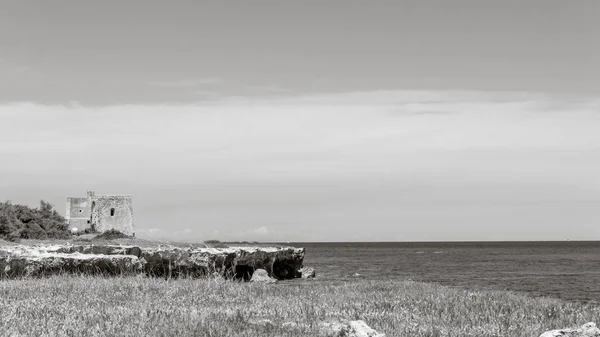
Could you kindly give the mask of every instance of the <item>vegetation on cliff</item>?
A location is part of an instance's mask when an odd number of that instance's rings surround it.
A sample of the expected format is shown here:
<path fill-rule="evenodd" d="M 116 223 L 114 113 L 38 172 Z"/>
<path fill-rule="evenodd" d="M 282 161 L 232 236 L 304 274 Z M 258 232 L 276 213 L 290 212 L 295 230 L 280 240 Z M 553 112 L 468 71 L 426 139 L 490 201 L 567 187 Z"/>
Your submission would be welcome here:
<path fill-rule="evenodd" d="M 97 234 L 94 238 L 94 239 L 101 240 L 111 240 L 124 239 L 133 238 L 115 229 L 111 229 L 99 234 Z"/>
<path fill-rule="evenodd" d="M 283 282 L 279 284 L 254 284 L 212 279 L 197 280 L 187 279 L 168 280 L 138 277 L 108 278 L 65 275 L 39 279 L 5 280 L 0 285 L 2 315 L 0 321 L 5 336 L 209 336 L 215 337 L 270 336 L 326 336 L 319 331 L 321 322 L 340 319 L 363 320 L 378 332 L 393 336 L 433 337 L 438 336 L 487 337 L 537 336 L 549 329 L 581 325 L 600 318 L 600 306 L 596 304 L 584 304 L 548 298 L 533 298 L 509 292 L 491 291 L 476 292 L 431 284 L 406 281 L 371 281 L 359 280 L 342 284 L 326 283 L 318 280 Z"/>
<path fill-rule="evenodd" d="M 37 239 L 41 240 L 50 239 L 65 239 L 71 237 L 65 220 L 53 207 L 50 203 L 42 200 L 38 208 L 33 208 L 23 205 L 13 204 L 9 201 L 5 202 L 0 202 L 0 237 L 10 241 L 17 241 L 21 239 Z"/>

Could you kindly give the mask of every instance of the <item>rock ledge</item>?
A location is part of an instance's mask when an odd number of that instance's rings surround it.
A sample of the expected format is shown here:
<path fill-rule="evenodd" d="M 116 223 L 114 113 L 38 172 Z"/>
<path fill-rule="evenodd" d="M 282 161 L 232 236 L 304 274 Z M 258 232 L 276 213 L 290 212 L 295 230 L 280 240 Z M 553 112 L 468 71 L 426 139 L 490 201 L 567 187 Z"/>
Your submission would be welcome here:
<path fill-rule="evenodd" d="M 240 247 L 218 248 L 200 248 L 165 246 L 146 248 L 135 246 L 107 245 L 56 245 L 16 246 L 0 248 L 0 277 L 9 278 L 27 276 L 32 277 L 66 273 L 101 274 L 105 275 L 142 274 L 159 277 L 200 277 L 212 275 L 216 273 L 228 278 L 236 278 L 249 281 L 255 269 L 265 269 L 270 277 L 281 280 L 302 277 L 301 271 L 305 252 L 304 248 L 282 247 Z"/>

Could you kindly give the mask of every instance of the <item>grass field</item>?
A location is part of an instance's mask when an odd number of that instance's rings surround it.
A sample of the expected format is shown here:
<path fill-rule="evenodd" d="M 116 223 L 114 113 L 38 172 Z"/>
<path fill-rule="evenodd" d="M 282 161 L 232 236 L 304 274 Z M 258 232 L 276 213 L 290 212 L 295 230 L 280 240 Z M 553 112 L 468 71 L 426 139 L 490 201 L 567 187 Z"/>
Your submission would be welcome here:
<path fill-rule="evenodd" d="M 0 280 L 0 323 L 2 336 L 267 336 L 324 336 L 319 330 L 319 322 L 340 319 L 362 319 L 373 328 L 390 336 L 537 336 L 545 330 L 580 325 L 589 321 L 597 321 L 600 316 L 600 306 L 587 305 L 546 298 L 536 299 L 506 292 L 473 292 L 430 284 L 405 281 L 358 281 L 346 284 L 330 285 L 318 282 L 295 284 L 291 282 L 269 285 L 216 280 L 194 280 L 186 279 L 170 280 L 134 277 L 118 278 L 99 278 L 80 276 L 58 276 L 44 279 Z"/>

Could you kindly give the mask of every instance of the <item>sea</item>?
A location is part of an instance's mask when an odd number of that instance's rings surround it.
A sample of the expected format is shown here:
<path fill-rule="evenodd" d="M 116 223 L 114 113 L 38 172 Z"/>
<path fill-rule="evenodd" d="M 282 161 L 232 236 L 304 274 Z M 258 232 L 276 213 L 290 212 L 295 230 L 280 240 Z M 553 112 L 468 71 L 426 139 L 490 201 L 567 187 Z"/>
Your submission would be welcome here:
<path fill-rule="evenodd" d="M 600 303 L 600 241 L 566 241 L 564 242 L 363 242 L 341 243 L 288 243 L 290 245 L 307 249 L 303 265 L 315 268 L 318 282 L 345 283 L 360 280 L 409 280 L 427 282 L 473 290 L 505 290 L 522 293 L 535 297 L 545 296 L 586 303 Z"/>

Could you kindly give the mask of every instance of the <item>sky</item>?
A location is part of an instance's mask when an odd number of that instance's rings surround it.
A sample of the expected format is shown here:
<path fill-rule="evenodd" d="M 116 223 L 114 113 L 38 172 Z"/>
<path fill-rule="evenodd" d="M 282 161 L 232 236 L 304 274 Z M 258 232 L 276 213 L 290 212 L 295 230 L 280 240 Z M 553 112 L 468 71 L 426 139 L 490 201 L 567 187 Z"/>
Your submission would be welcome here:
<path fill-rule="evenodd" d="M 41 198 L 52 202 L 63 215 L 66 196 L 85 196 L 86 190 L 133 195 L 137 237 L 177 240 L 350 241 L 591 240 L 600 240 L 600 46 L 600 3 L 595 1 L 353 1 L 259 1 L 234 3 L 190 1 L 103 1 L 92 4 L 79 1 L 0 1 L 0 184 L 0 199 L 35 206 Z"/>

